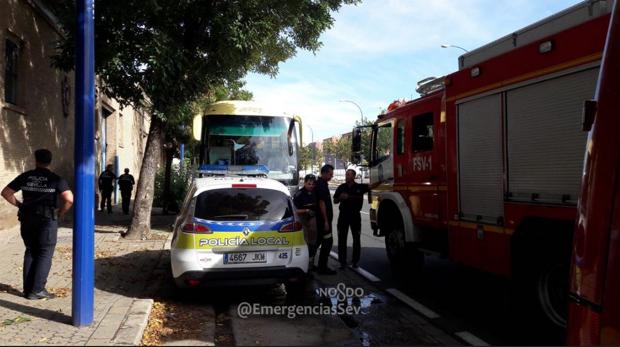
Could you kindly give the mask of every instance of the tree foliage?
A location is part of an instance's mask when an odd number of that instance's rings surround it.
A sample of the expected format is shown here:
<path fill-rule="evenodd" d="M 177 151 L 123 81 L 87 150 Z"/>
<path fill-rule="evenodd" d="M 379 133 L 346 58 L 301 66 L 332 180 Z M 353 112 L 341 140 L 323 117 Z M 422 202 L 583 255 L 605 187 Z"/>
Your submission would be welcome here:
<path fill-rule="evenodd" d="M 150 234 L 150 217 L 153 194 L 154 178 L 166 130 L 175 125 L 184 124 L 192 115 L 192 103 L 205 94 L 217 95 L 219 86 L 229 86 L 239 82 L 250 71 L 276 76 L 278 64 L 295 55 L 297 48 L 315 52 L 320 46 L 319 35 L 333 24 L 332 13 L 345 4 L 354 4 L 359 0 L 290 0 L 286 1 L 266 0 L 223 1 L 201 0 L 95 0 L 95 70 L 101 82 L 100 87 L 103 93 L 118 100 L 121 104 L 148 108 L 153 116 L 136 194 L 136 199 L 132 224 L 128 233 L 133 238 L 147 238 Z M 53 59 L 54 66 L 65 70 L 72 70 L 75 63 L 76 13 L 74 0 L 57 0 L 50 3 L 66 33 L 58 43 L 58 53 Z"/>
<path fill-rule="evenodd" d="M 363 123 L 356 121 L 355 126 L 363 126 L 361 129 L 362 134 L 361 137 L 361 148 L 362 160 L 361 165 L 369 165 L 371 157 L 371 140 L 372 124 L 375 122 L 366 119 Z"/>
<path fill-rule="evenodd" d="M 312 148 L 309 146 L 304 146 L 300 148 L 299 154 L 299 158 L 300 168 L 307 170 L 312 164 Z"/>
<path fill-rule="evenodd" d="M 351 136 L 341 136 L 338 140 L 334 145 L 334 154 L 337 160 L 342 163 L 344 169 L 346 169 L 350 163 L 351 159 Z"/>
<path fill-rule="evenodd" d="M 127 0 L 123 1 L 97 0 L 95 7 L 95 30 L 96 72 L 103 82 L 103 92 L 125 104 L 148 105 L 163 119 L 172 111 L 205 93 L 210 87 L 238 81 L 250 71 L 274 75 L 278 73 L 278 64 L 293 56 L 298 48 L 315 51 L 320 47 L 319 35 L 333 24 L 331 13 L 345 4 L 354 3 L 358 0 L 313 0 L 267 1 L 255 0 L 233 1 L 181 0 Z M 67 31 L 66 37 L 59 42 L 60 53 L 54 58 L 55 65 L 66 70 L 72 69 L 74 64 L 76 28 L 75 17 L 75 2 L 66 0 L 53 3 L 53 8 Z"/>

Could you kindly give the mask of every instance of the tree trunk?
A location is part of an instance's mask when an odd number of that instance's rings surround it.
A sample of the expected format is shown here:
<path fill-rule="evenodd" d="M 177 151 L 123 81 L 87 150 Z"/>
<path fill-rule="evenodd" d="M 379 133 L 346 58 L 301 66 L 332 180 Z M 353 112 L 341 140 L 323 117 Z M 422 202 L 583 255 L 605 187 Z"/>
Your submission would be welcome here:
<path fill-rule="evenodd" d="M 163 123 L 155 115 L 151 119 L 151 123 L 138 183 L 131 225 L 124 238 L 136 240 L 149 238 L 151 233 L 150 229 L 152 208 L 154 193 L 154 184 L 157 167 L 161 154 L 163 135 Z"/>
<path fill-rule="evenodd" d="M 167 215 L 169 205 L 172 201 L 171 196 L 172 196 L 171 191 L 171 182 L 172 164 L 174 152 L 174 149 L 165 149 L 165 172 L 163 192 L 163 206 L 162 213 Z"/>

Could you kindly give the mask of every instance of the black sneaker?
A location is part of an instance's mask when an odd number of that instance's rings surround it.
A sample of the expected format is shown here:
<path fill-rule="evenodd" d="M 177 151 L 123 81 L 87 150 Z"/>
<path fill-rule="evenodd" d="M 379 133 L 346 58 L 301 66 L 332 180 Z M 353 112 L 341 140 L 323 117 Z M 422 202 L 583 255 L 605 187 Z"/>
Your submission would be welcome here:
<path fill-rule="evenodd" d="M 347 266 L 347 264 L 345 263 L 341 263 L 340 266 L 340 270 L 346 270 Z"/>
<path fill-rule="evenodd" d="M 334 270 L 329 268 L 330 267 L 326 267 L 324 268 L 318 268 L 316 272 L 319 274 L 326 275 L 336 275 L 337 273 L 338 272 Z"/>
<path fill-rule="evenodd" d="M 43 290 L 37 293 L 31 293 L 26 296 L 27 299 L 32 300 L 40 300 L 51 299 L 56 298 L 56 295 L 48 292 L 45 288 Z"/>
<path fill-rule="evenodd" d="M 358 263 L 353 263 L 352 268 L 354 269 L 358 269 L 359 267 Z"/>

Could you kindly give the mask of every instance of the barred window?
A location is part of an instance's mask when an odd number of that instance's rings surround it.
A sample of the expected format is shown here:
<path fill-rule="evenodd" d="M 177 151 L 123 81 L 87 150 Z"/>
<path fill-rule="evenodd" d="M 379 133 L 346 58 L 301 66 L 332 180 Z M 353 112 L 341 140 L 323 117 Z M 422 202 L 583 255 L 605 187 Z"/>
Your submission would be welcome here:
<path fill-rule="evenodd" d="M 18 86 L 18 77 L 19 55 L 19 45 L 11 39 L 6 39 L 5 44 L 5 73 L 4 84 L 5 93 L 4 98 L 6 102 L 13 104 L 17 104 Z"/>

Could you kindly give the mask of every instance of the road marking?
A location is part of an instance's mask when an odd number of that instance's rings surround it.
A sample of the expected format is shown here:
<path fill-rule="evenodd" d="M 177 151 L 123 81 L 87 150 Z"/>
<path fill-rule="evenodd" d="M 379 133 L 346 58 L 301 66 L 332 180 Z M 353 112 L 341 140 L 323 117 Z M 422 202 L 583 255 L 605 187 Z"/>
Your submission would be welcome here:
<path fill-rule="evenodd" d="M 483 340 L 479 338 L 471 333 L 467 331 L 462 331 L 460 332 L 456 332 L 455 335 L 456 335 L 468 343 L 473 346 L 491 346 Z"/>
<path fill-rule="evenodd" d="M 405 294 L 398 290 L 393 288 L 390 288 L 385 290 L 412 308 L 423 315 L 430 319 L 435 319 L 440 317 L 440 315 L 428 308 L 422 304 L 416 301 Z"/>
<path fill-rule="evenodd" d="M 370 214 L 368 212 L 360 211 L 360 213 L 368 215 Z"/>
<path fill-rule="evenodd" d="M 372 282 L 379 282 L 382 280 L 369 272 L 360 267 L 356 269 L 352 267 L 351 268 L 351 269 L 359 274 L 363 277 Z M 338 255 L 335 251 L 330 251 L 330 256 L 335 259 L 338 260 Z"/>
<path fill-rule="evenodd" d="M 363 277 L 372 282 L 379 282 L 382 280 L 380 279 L 371 273 L 360 267 L 357 268 L 352 268 L 352 270 L 356 272 L 362 276 Z"/>

